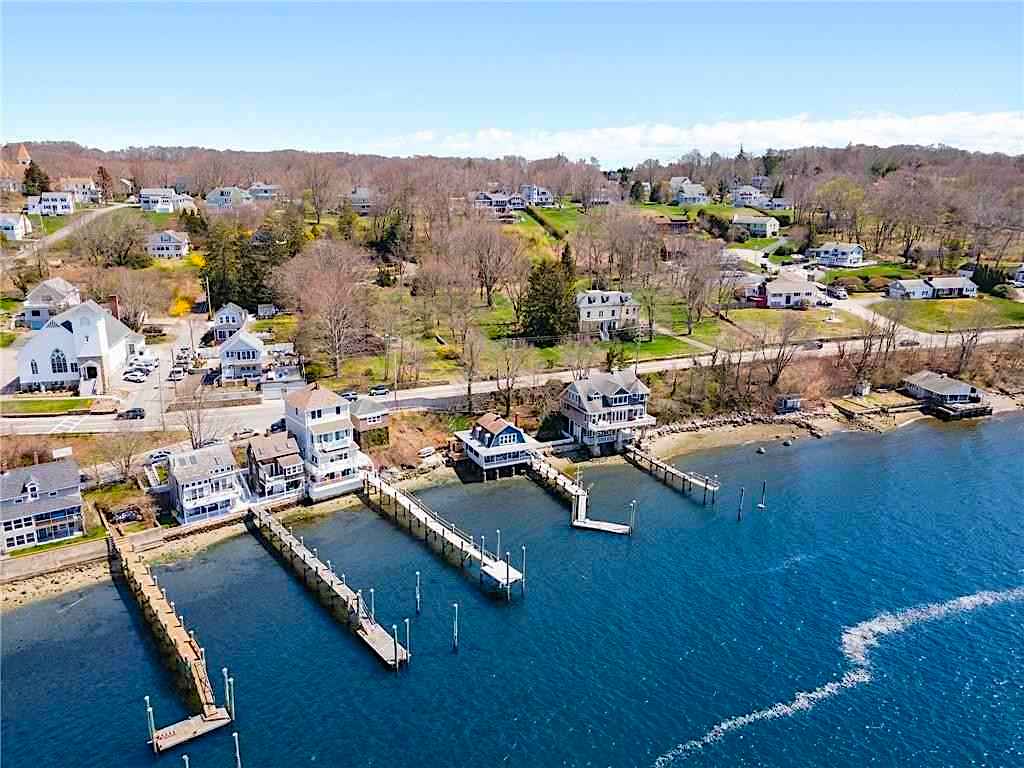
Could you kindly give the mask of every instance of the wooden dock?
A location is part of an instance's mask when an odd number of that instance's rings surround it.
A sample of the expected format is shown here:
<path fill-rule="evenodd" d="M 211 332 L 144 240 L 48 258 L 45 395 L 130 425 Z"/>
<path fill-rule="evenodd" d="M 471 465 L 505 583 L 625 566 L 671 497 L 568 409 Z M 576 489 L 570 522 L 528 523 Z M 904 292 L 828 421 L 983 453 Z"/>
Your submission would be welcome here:
<path fill-rule="evenodd" d="M 187 687 L 191 704 L 198 704 L 199 714 L 161 729 L 156 729 L 153 723 L 151 708 L 147 714 L 149 720 L 150 742 L 156 752 L 171 748 L 228 724 L 234 718 L 227 708 L 218 706 L 207 671 L 205 652 L 195 640 L 194 632 L 188 631 L 144 561 L 128 539 L 115 531 L 110 540 L 125 579 L 162 648 L 174 657 L 176 668 Z"/>
<path fill-rule="evenodd" d="M 381 661 L 392 668 L 409 662 L 408 650 L 398 642 L 397 635 L 388 633 L 386 629 L 376 621 L 360 590 L 353 590 L 334 569 L 323 562 L 266 509 L 254 508 L 251 517 L 254 526 L 267 543 L 282 555 L 308 588 L 315 592 L 333 614 L 341 618 Z"/>
<path fill-rule="evenodd" d="M 707 503 L 709 494 L 711 503 L 715 503 L 721 486 L 720 482 L 715 478 L 697 473 L 683 471 L 656 458 L 634 446 L 630 445 L 624 450 L 624 457 L 633 464 L 669 486 L 683 493 L 691 493 L 696 490 L 701 490 L 703 494 L 703 503 Z"/>
<path fill-rule="evenodd" d="M 589 505 L 589 492 L 580 485 L 559 471 L 538 454 L 534 454 L 531 458 L 528 467 L 528 474 L 537 481 L 569 500 L 571 504 L 571 526 L 579 529 L 623 535 L 631 535 L 632 529 L 630 525 L 591 519 L 588 515 Z"/>
<path fill-rule="evenodd" d="M 524 573 L 512 566 L 508 559 L 502 559 L 499 553 L 491 553 L 483 546 L 484 538 L 479 545 L 473 536 L 464 531 L 431 510 L 421 501 L 391 485 L 376 473 L 363 471 L 364 498 L 382 514 L 393 518 L 400 528 L 404 522 L 409 533 L 438 548 L 444 557 L 463 567 L 468 563 L 477 565 L 482 581 L 503 590 L 510 598 L 512 585 L 525 582 Z"/>

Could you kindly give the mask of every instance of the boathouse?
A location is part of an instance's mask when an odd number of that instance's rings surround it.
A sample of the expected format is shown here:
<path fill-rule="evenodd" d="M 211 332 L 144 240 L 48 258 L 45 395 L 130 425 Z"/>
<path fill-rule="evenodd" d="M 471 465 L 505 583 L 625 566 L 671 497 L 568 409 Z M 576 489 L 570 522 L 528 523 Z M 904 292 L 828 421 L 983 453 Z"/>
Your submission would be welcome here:
<path fill-rule="evenodd" d="M 487 413 L 480 417 L 470 430 L 456 432 L 456 437 L 462 444 L 465 457 L 477 467 L 486 480 L 491 471 L 495 476 L 499 476 L 504 468 L 514 473 L 517 467 L 525 465 L 529 462 L 530 456 L 527 446 L 527 439 L 523 430 L 494 413 Z"/>

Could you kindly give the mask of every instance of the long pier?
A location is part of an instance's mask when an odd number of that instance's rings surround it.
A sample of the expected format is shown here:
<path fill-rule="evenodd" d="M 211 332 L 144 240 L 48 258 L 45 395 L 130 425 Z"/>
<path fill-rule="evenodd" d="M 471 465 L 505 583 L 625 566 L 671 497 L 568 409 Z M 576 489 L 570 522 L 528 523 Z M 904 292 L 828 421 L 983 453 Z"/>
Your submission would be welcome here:
<path fill-rule="evenodd" d="M 137 601 L 147 622 L 153 630 L 160 645 L 174 656 L 176 668 L 189 690 L 190 703 L 198 702 L 199 714 L 158 730 L 155 726 L 152 711 L 147 701 L 147 714 L 150 742 L 155 752 L 167 750 L 224 726 L 233 720 L 233 685 L 227 686 L 227 674 L 225 669 L 226 697 L 227 708 L 218 706 L 207 671 L 205 651 L 197 642 L 193 631 L 186 630 L 182 617 L 176 613 L 164 590 L 160 587 L 141 556 L 127 538 L 113 532 L 110 540 L 126 581 Z"/>
<path fill-rule="evenodd" d="M 364 498 L 383 515 L 392 517 L 401 528 L 400 517 L 404 517 L 409 533 L 422 538 L 426 542 L 440 548 L 442 555 L 455 561 L 463 568 L 468 563 L 477 565 L 481 580 L 505 590 L 507 598 L 511 596 L 511 587 L 518 583 L 525 587 L 525 562 L 522 571 L 512 566 L 508 557 L 502 560 L 500 552 L 493 554 L 486 549 L 483 536 L 478 544 L 474 537 L 428 508 L 424 503 L 401 491 L 387 482 L 378 473 L 363 471 Z"/>
<path fill-rule="evenodd" d="M 709 492 L 711 504 L 716 503 L 717 494 L 722 484 L 715 478 L 697 473 L 683 471 L 660 460 L 634 446 L 630 445 L 625 448 L 624 455 L 627 460 L 640 469 L 647 472 L 666 485 L 683 493 L 691 493 L 697 490 L 703 490 L 703 503 L 708 503 Z"/>
<path fill-rule="evenodd" d="M 393 669 L 409 662 L 408 649 L 398 642 L 397 632 L 389 634 L 385 628 L 377 622 L 371 606 L 367 606 L 360 590 L 353 590 L 346 582 L 345 578 L 335 573 L 333 566 L 324 562 L 267 510 L 257 507 L 252 510 L 251 518 L 260 535 L 276 550 L 280 553 L 309 589 L 313 590 L 333 614 L 343 619 L 378 658 Z"/>
<path fill-rule="evenodd" d="M 528 465 L 529 474 L 544 485 L 570 500 L 571 506 L 571 526 L 580 529 L 623 535 L 632 535 L 631 525 L 595 520 L 588 517 L 589 501 L 589 492 L 579 484 L 563 474 L 539 455 L 533 454 Z"/>

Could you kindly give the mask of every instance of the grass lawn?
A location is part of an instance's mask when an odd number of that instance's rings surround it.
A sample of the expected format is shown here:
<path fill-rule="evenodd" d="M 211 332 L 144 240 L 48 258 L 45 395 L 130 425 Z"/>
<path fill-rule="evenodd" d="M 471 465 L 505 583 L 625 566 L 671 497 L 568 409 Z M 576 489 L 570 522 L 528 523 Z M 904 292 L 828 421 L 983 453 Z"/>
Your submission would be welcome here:
<path fill-rule="evenodd" d="M 771 246 L 778 242 L 779 238 L 771 237 L 767 237 L 765 238 L 750 238 L 742 243 L 741 246 L 748 249 L 753 249 L 762 250 Z M 787 259 L 792 257 L 783 257 Z"/>
<path fill-rule="evenodd" d="M 35 215 L 30 217 L 33 227 L 33 233 L 42 236 L 46 236 L 55 233 L 80 216 L 82 212 L 80 211 L 69 215 L 57 216 L 43 216 Z"/>
<path fill-rule="evenodd" d="M 97 525 L 83 536 L 71 539 L 47 543 L 24 549 L 12 552 L 10 556 L 14 558 L 22 557 L 39 553 L 44 551 L 49 550 L 72 546 L 86 542 L 104 538 L 106 534 L 106 532 L 102 525 Z"/>
<path fill-rule="evenodd" d="M 145 211 L 140 210 L 139 212 L 144 220 L 151 224 L 157 230 L 174 229 L 178 222 L 178 214 L 167 212 Z"/>
<path fill-rule="evenodd" d="M 4 331 L 0 331 L 0 348 L 3 348 L 9 346 L 14 342 L 17 337 L 16 334 L 10 332 Z"/>
<path fill-rule="evenodd" d="M 135 482 L 120 482 L 83 492 L 83 498 L 91 502 L 94 506 L 109 509 L 115 509 L 133 500 L 147 500 L 147 493 L 140 489 Z"/>
<path fill-rule="evenodd" d="M 600 359 L 595 360 L 595 364 L 600 364 L 605 352 L 613 346 L 621 346 L 625 354 L 626 363 L 670 357 L 677 357 L 703 354 L 702 350 L 680 339 L 657 333 L 652 341 L 632 342 L 599 342 L 595 345 L 599 351 Z M 536 353 L 542 368 L 558 368 L 568 365 L 568 361 L 562 358 L 567 350 L 566 344 L 536 349 Z"/>
<path fill-rule="evenodd" d="M 992 297 L 985 296 L 977 299 L 933 299 L 909 300 L 884 300 L 870 305 L 870 308 L 886 316 L 898 318 L 903 324 L 924 332 L 951 331 L 974 327 L 987 327 L 991 328 L 1024 325 L 1024 303 Z"/>
<path fill-rule="evenodd" d="M 560 208 L 536 208 L 532 209 L 543 221 L 564 235 L 573 233 L 578 228 L 580 215 L 583 215 L 579 207 L 573 204 L 567 204 Z"/>
<path fill-rule="evenodd" d="M 22 305 L 23 301 L 10 298 L 0 298 L 0 312 L 12 314 L 18 311 Z"/>
<path fill-rule="evenodd" d="M 778 331 L 787 317 L 799 316 L 801 320 L 800 338 L 805 339 L 827 338 L 860 335 L 863 324 L 860 318 L 844 311 L 821 308 L 798 310 L 757 308 L 730 310 L 729 319 L 756 336 L 760 334 L 765 326 L 771 331 Z M 830 323 L 824 321 L 833 313 L 839 322 Z"/>
<path fill-rule="evenodd" d="M 515 316 L 511 303 L 504 293 L 495 293 L 493 300 L 493 306 L 489 309 L 485 307 L 485 311 L 477 319 L 477 325 L 488 338 L 495 339 L 503 338 L 514 332 Z"/>
<path fill-rule="evenodd" d="M 504 226 L 505 231 L 518 235 L 524 241 L 527 252 L 534 261 L 555 255 L 555 245 L 557 241 L 535 219 L 523 213 L 518 223 Z"/>
<path fill-rule="evenodd" d="M 87 410 L 94 401 L 90 398 L 43 398 L 39 399 L 7 399 L 0 401 L 0 413 L 7 414 L 27 414 L 50 415 L 65 413 L 70 410 Z"/>
<path fill-rule="evenodd" d="M 915 278 L 919 276 L 914 269 L 898 264 L 880 264 L 856 269 L 834 269 L 826 271 L 825 282 L 830 283 L 839 278 L 848 277 L 858 277 L 865 281 L 875 277 L 881 277 L 889 279 Z"/>
<path fill-rule="evenodd" d="M 270 319 L 258 320 L 254 321 L 250 329 L 255 332 L 269 332 L 273 333 L 270 343 L 281 343 L 293 341 L 297 332 L 298 318 L 294 315 L 281 315 Z"/>

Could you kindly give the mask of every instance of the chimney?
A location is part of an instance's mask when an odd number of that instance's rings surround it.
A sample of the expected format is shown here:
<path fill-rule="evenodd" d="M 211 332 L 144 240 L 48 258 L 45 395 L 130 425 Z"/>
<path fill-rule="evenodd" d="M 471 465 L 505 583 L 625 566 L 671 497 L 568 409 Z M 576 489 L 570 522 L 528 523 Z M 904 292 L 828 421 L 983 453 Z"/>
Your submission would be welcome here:
<path fill-rule="evenodd" d="M 121 320 L 120 308 L 119 303 L 118 296 L 115 294 L 108 297 L 108 305 L 114 318 Z"/>

